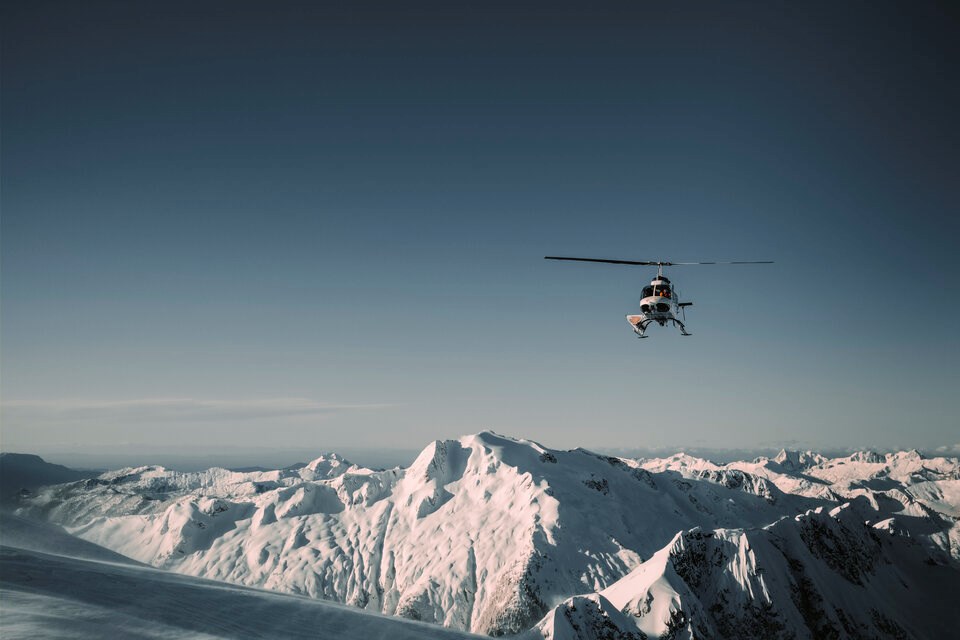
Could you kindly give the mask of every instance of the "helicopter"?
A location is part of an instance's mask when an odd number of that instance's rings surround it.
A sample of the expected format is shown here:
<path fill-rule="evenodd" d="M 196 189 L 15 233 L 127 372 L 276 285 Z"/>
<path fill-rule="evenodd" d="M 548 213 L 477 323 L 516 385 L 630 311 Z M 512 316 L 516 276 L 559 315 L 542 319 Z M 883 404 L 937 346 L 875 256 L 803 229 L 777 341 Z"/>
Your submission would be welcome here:
<path fill-rule="evenodd" d="M 626 316 L 627 321 L 632 327 L 638 338 L 647 338 L 646 331 L 650 324 L 655 322 L 664 327 L 669 321 L 678 328 L 683 336 L 691 336 L 685 325 L 685 311 L 693 302 L 681 302 L 679 292 L 667 277 L 663 275 L 663 266 L 694 265 L 745 264 L 772 264 L 772 261 L 686 262 L 654 261 L 634 261 L 554 256 L 544 256 L 548 260 L 557 260 L 628 265 L 657 266 L 657 274 L 651 281 L 649 286 L 644 287 L 641 292 L 640 313 Z"/>

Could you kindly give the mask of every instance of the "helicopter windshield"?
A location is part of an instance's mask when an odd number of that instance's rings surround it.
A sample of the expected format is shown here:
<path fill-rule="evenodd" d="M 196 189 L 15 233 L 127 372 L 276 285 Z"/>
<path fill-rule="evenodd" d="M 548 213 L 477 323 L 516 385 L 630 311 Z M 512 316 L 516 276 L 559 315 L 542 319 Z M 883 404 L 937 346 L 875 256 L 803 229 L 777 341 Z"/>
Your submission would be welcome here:
<path fill-rule="evenodd" d="M 664 298 L 668 298 L 674 293 L 670 291 L 670 285 L 658 285 L 656 286 L 644 287 L 640 295 L 643 298 L 648 298 L 651 296 L 659 296 Z"/>
<path fill-rule="evenodd" d="M 672 293 L 670 287 L 667 285 L 659 285 L 655 286 L 647 286 L 642 289 L 642 297 L 644 298 L 654 296 L 671 297 Z"/>

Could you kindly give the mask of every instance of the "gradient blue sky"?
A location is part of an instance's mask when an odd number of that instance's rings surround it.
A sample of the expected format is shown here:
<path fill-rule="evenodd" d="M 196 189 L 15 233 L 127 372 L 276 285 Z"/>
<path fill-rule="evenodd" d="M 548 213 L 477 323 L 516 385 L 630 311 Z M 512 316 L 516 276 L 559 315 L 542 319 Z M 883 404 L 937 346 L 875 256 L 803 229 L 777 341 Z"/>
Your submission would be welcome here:
<path fill-rule="evenodd" d="M 958 19 L 954 8 L 923 3 L 467 3 L 30 2 L 4 3 L 2 25 L 2 448 L 21 451 L 216 451 L 223 447 L 319 450 L 372 444 L 402 448 L 488 428 L 557 446 L 682 446 L 939 447 L 960 443 L 958 192 Z M 671 260 L 776 260 L 771 266 L 679 267 L 667 272 L 694 306 L 687 315 L 693 338 L 653 326 L 648 341 L 635 340 L 623 315 L 634 311 L 651 269 L 545 262 L 545 254 Z"/>

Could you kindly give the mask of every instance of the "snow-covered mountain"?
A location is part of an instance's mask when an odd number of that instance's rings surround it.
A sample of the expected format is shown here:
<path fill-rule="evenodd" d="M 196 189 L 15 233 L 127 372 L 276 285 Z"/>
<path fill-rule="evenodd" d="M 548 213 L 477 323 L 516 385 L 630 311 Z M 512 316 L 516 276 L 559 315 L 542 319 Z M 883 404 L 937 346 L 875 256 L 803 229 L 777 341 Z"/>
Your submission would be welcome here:
<path fill-rule="evenodd" d="M 600 592 L 572 597 L 547 614 L 524 640 L 578 640 L 664 638 L 683 640 L 718 638 L 809 639 L 830 638 L 939 638 L 956 636 L 958 620 L 955 601 L 960 584 L 960 573 L 954 565 L 933 563 L 923 547 L 880 526 L 869 526 L 855 505 L 847 504 L 828 511 L 821 508 L 756 529 L 691 530 L 683 532 L 627 576 Z"/>
<path fill-rule="evenodd" d="M 711 479 L 723 482 L 735 481 L 741 475 L 764 479 L 785 493 L 821 499 L 839 504 L 860 498 L 868 502 L 875 512 L 873 521 L 885 521 L 885 526 L 896 527 L 903 533 L 924 540 L 955 560 L 960 560 L 960 461 L 954 458 L 927 458 L 914 450 L 888 454 L 880 454 L 868 451 L 855 453 L 847 457 L 828 459 L 815 453 L 782 451 L 774 458 L 759 458 L 751 462 L 734 462 L 722 466 L 680 454 L 667 458 L 640 461 L 641 467 L 651 471 L 675 470 L 687 476 Z"/>
<path fill-rule="evenodd" d="M 904 624 L 903 607 L 880 598 L 880 586 L 852 596 L 832 584 L 850 577 L 816 564 L 832 547 L 889 538 L 877 556 L 906 575 L 915 595 L 929 589 L 921 567 L 938 567 L 948 577 L 958 575 L 958 460 L 927 460 L 914 453 L 829 460 L 813 454 L 783 453 L 775 458 L 720 466 L 684 455 L 640 461 L 598 455 L 585 450 L 558 451 L 527 441 L 485 432 L 456 440 L 431 442 L 410 467 L 379 471 L 359 468 L 334 455 L 324 455 L 303 468 L 241 473 L 218 469 L 184 474 L 153 466 L 127 469 L 42 491 L 21 512 L 62 524 L 77 535 L 142 562 L 188 574 L 337 601 L 380 612 L 491 635 L 518 633 L 535 626 L 543 636 L 559 637 L 558 615 L 569 621 L 569 598 L 579 594 L 604 611 L 616 630 L 660 635 L 700 624 L 708 637 L 729 637 L 725 611 L 748 601 L 790 637 L 811 637 L 809 607 L 782 602 L 807 576 L 822 601 L 841 597 L 836 610 L 869 605 L 887 617 L 872 622 L 871 632 L 904 629 L 907 637 L 928 627 Z M 701 541 L 717 563 L 692 583 L 676 569 L 676 560 Z M 854 536 L 830 537 L 836 526 L 802 524 L 841 521 L 849 511 L 860 520 Z M 763 548 L 755 566 L 731 560 L 745 544 Z M 638 619 L 634 599 L 646 600 L 654 592 L 649 611 Z M 831 625 L 845 615 L 857 625 L 866 624 L 859 614 L 827 614 Z M 656 598 L 669 586 L 677 595 L 677 606 L 662 604 L 675 597 Z M 960 626 L 956 613 L 948 610 L 941 616 Z M 766 572 L 776 572 L 776 590 L 760 588 L 775 578 Z M 873 572 L 870 580 L 894 580 L 885 573 Z M 781 538 L 790 544 L 774 553 Z"/>

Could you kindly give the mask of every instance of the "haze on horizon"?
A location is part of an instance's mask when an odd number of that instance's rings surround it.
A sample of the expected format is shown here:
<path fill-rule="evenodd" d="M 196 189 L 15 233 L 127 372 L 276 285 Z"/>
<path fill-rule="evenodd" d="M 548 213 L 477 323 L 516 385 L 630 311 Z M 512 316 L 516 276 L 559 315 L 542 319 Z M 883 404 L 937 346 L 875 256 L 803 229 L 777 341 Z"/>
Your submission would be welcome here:
<path fill-rule="evenodd" d="M 489 429 L 561 448 L 914 448 L 957 452 L 960 378 L 958 212 L 960 203 L 956 11 L 936 3 L 683 4 L 523 5 L 320 3 L 144 4 L 12 2 L 3 7 L 0 279 L 2 450 L 39 453 L 165 452 L 215 456 L 227 451 L 418 450 L 431 441 Z M 764 266 L 677 267 L 666 272 L 689 300 L 689 338 L 655 326 L 638 342 L 625 323 L 652 269 L 545 262 L 544 254 L 656 260 L 775 260 Z"/>

